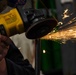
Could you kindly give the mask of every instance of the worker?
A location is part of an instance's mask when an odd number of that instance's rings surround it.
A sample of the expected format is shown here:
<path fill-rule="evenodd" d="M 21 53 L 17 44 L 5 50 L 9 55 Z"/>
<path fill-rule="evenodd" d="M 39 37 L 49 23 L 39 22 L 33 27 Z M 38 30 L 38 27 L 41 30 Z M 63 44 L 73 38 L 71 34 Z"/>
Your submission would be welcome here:
<path fill-rule="evenodd" d="M 35 71 L 32 67 L 28 60 L 26 59 L 24 60 L 22 55 L 18 49 L 15 45 L 10 38 L 3 35 L 0 35 L 0 75 L 35 75 Z"/>

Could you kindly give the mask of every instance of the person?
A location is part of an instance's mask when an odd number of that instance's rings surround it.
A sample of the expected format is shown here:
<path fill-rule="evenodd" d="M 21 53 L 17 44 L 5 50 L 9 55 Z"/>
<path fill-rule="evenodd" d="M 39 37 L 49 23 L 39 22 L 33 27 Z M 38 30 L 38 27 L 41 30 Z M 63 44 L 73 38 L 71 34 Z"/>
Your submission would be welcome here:
<path fill-rule="evenodd" d="M 35 70 L 34 69 L 27 59 L 24 60 L 22 55 L 11 39 L 8 37 L 0 34 L 0 75 L 35 75 Z"/>

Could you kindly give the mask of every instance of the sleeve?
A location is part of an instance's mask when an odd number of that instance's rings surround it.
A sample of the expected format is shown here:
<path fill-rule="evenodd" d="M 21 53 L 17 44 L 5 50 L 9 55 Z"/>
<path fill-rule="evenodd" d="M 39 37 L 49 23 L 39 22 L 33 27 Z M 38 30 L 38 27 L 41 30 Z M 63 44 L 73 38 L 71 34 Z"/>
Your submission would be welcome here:
<path fill-rule="evenodd" d="M 6 62 L 8 75 L 31 75 L 35 75 L 35 71 L 32 66 L 27 59 L 25 60 L 24 60 L 22 55 L 16 46 L 12 43 L 11 45 L 10 43 L 10 47 L 5 59 L 6 59 Z M 11 74 L 11 73 L 12 73 L 13 74 Z"/>

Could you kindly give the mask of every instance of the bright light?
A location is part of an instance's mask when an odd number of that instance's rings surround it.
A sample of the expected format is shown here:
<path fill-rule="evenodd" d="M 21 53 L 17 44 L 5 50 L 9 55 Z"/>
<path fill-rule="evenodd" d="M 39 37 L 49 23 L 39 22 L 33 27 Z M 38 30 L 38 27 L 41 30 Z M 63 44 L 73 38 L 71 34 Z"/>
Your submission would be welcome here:
<path fill-rule="evenodd" d="M 43 50 L 43 53 L 46 53 L 46 50 Z"/>

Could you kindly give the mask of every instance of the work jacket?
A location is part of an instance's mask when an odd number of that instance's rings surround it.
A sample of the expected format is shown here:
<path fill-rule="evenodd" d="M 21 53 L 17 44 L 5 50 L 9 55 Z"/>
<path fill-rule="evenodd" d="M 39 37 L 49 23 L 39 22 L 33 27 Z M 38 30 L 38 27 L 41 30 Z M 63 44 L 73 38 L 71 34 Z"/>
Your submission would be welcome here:
<path fill-rule="evenodd" d="M 10 47 L 7 54 L 5 59 L 6 61 L 7 71 L 8 75 L 35 75 L 35 71 L 32 66 L 27 59 L 25 60 L 24 60 L 22 55 L 19 50 L 14 44 L 13 42 L 11 45 L 10 43 Z"/>

